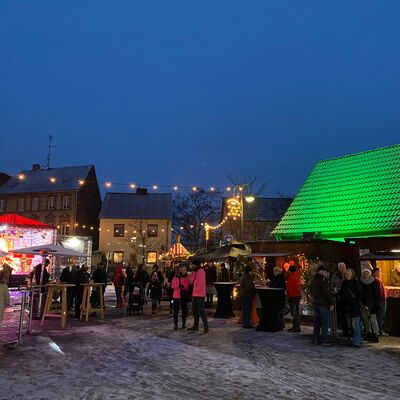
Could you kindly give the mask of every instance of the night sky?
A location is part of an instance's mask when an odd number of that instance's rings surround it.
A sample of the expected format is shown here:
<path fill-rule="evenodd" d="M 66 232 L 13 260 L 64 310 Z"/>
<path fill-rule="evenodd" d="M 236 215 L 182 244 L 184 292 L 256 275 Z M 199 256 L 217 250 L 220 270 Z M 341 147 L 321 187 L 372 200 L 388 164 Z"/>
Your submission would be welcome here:
<path fill-rule="evenodd" d="M 226 172 L 243 176 L 257 173 L 267 184 L 267 194 L 273 196 L 280 192 L 295 194 L 317 160 L 399 143 L 400 117 L 400 4 L 399 0 L 271 1 L 164 0 L 154 1 L 29 1 L 1 0 L 0 5 L 0 170 L 11 174 L 37 163 L 45 164 L 47 137 L 52 133 L 55 146 L 52 153 L 52 167 L 95 163 L 99 181 L 129 182 L 166 185 L 227 186 Z"/>

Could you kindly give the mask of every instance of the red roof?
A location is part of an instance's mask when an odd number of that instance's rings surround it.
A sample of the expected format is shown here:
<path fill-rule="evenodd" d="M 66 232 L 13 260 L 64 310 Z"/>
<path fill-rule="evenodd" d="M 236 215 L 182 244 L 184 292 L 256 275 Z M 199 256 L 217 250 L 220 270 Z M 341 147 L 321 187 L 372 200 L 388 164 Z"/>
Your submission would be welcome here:
<path fill-rule="evenodd" d="M 180 242 L 176 243 L 170 248 L 168 252 L 171 256 L 175 257 L 190 256 L 190 254 L 188 250 L 181 244 L 179 243 Z"/>
<path fill-rule="evenodd" d="M 46 229 L 53 229 L 53 226 L 34 220 L 27 218 L 14 214 L 6 214 L 0 216 L 0 225 L 20 226 L 27 227 Z"/>

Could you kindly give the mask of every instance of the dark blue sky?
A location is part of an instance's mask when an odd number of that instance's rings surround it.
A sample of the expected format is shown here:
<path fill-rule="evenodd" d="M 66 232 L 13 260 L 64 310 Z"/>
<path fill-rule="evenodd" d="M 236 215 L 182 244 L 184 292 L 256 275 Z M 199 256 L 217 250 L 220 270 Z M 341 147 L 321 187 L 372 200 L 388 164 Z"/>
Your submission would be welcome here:
<path fill-rule="evenodd" d="M 31 166 L 35 162 L 45 163 L 47 135 L 54 135 L 53 166 L 95 163 L 100 180 L 187 185 L 227 185 L 226 172 L 238 175 L 259 174 L 268 184 L 267 194 L 276 195 L 278 191 L 295 194 L 317 160 L 365 150 L 399 142 L 400 120 L 400 46 L 400 1 L 339 0 L 331 1 L 268 0 L 252 1 L 171 1 L 11 1 L 2 0 L 0 6 L 0 122 L 1 170 L 12 173 Z"/>

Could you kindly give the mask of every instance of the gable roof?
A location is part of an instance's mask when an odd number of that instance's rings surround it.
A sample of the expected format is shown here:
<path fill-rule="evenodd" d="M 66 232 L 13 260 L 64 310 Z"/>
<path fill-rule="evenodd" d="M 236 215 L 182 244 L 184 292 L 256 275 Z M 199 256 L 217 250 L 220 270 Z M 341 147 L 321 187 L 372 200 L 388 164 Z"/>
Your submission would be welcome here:
<path fill-rule="evenodd" d="M 244 202 L 244 221 L 279 221 L 282 217 L 292 202 L 294 198 L 270 198 L 256 197 L 252 203 Z M 228 198 L 224 198 L 223 201 L 223 211 L 222 209 L 223 216 L 226 215 L 227 206 L 227 202 Z"/>
<path fill-rule="evenodd" d="M 91 165 L 86 165 L 84 166 L 80 166 L 30 170 L 21 171 L 20 174 L 24 176 L 22 180 L 17 176 L 13 176 L 0 186 L 0 195 L 5 194 L 12 194 L 42 192 L 77 190 L 81 188 L 79 180 L 85 180 L 90 171 L 95 166 Z M 53 184 L 50 180 L 51 178 L 55 178 L 56 180 Z"/>
<path fill-rule="evenodd" d="M 321 238 L 337 238 L 400 234 L 400 144 L 318 162 L 282 219 L 272 233 L 280 239 L 300 239 L 306 232 L 318 233 Z"/>
<path fill-rule="evenodd" d="M 172 219 L 173 212 L 172 209 L 172 194 L 168 193 L 150 193 L 146 194 L 128 193 L 106 193 L 103 203 L 99 219 Z"/>

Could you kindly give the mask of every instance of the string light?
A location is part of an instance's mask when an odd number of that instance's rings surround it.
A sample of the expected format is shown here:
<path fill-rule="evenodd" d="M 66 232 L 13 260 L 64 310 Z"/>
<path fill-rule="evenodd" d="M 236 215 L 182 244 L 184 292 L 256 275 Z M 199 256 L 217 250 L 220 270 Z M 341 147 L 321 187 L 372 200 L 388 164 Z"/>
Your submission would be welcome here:
<path fill-rule="evenodd" d="M 103 185 L 107 188 L 111 188 L 113 186 L 124 186 L 129 188 L 134 189 L 138 187 L 148 188 L 152 188 L 153 190 L 157 190 L 161 188 L 169 189 L 175 191 L 175 192 L 182 189 L 189 189 L 192 191 L 196 191 L 201 190 L 201 187 L 197 186 L 179 185 L 181 186 L 173 185 L 162 185 L 152 184 L 154 185 L 143 184 L 139 185 L 135 183 L 126 183 L 106 181 L 97 181 L 99 185 Z M 28 180 L 30 177 L 22 173 L 14 174 L 14 176 L 20 180 Z M 56 176 L 51 176 L 53 177 L 47 178 L 52 183 L 56 183 L 58 180 Z M 77 181 L 80 186 L 82 186 L 86 183 L 86 179 L 78 179 Z M 216 192 L 218 189 L 214 186 L 212 186 L 207 190 L 211 192 Z M 225 191 L 228 192 L 232 192 L 232 187 L 228 187 L 221 191 L 223 192 Z"/>

